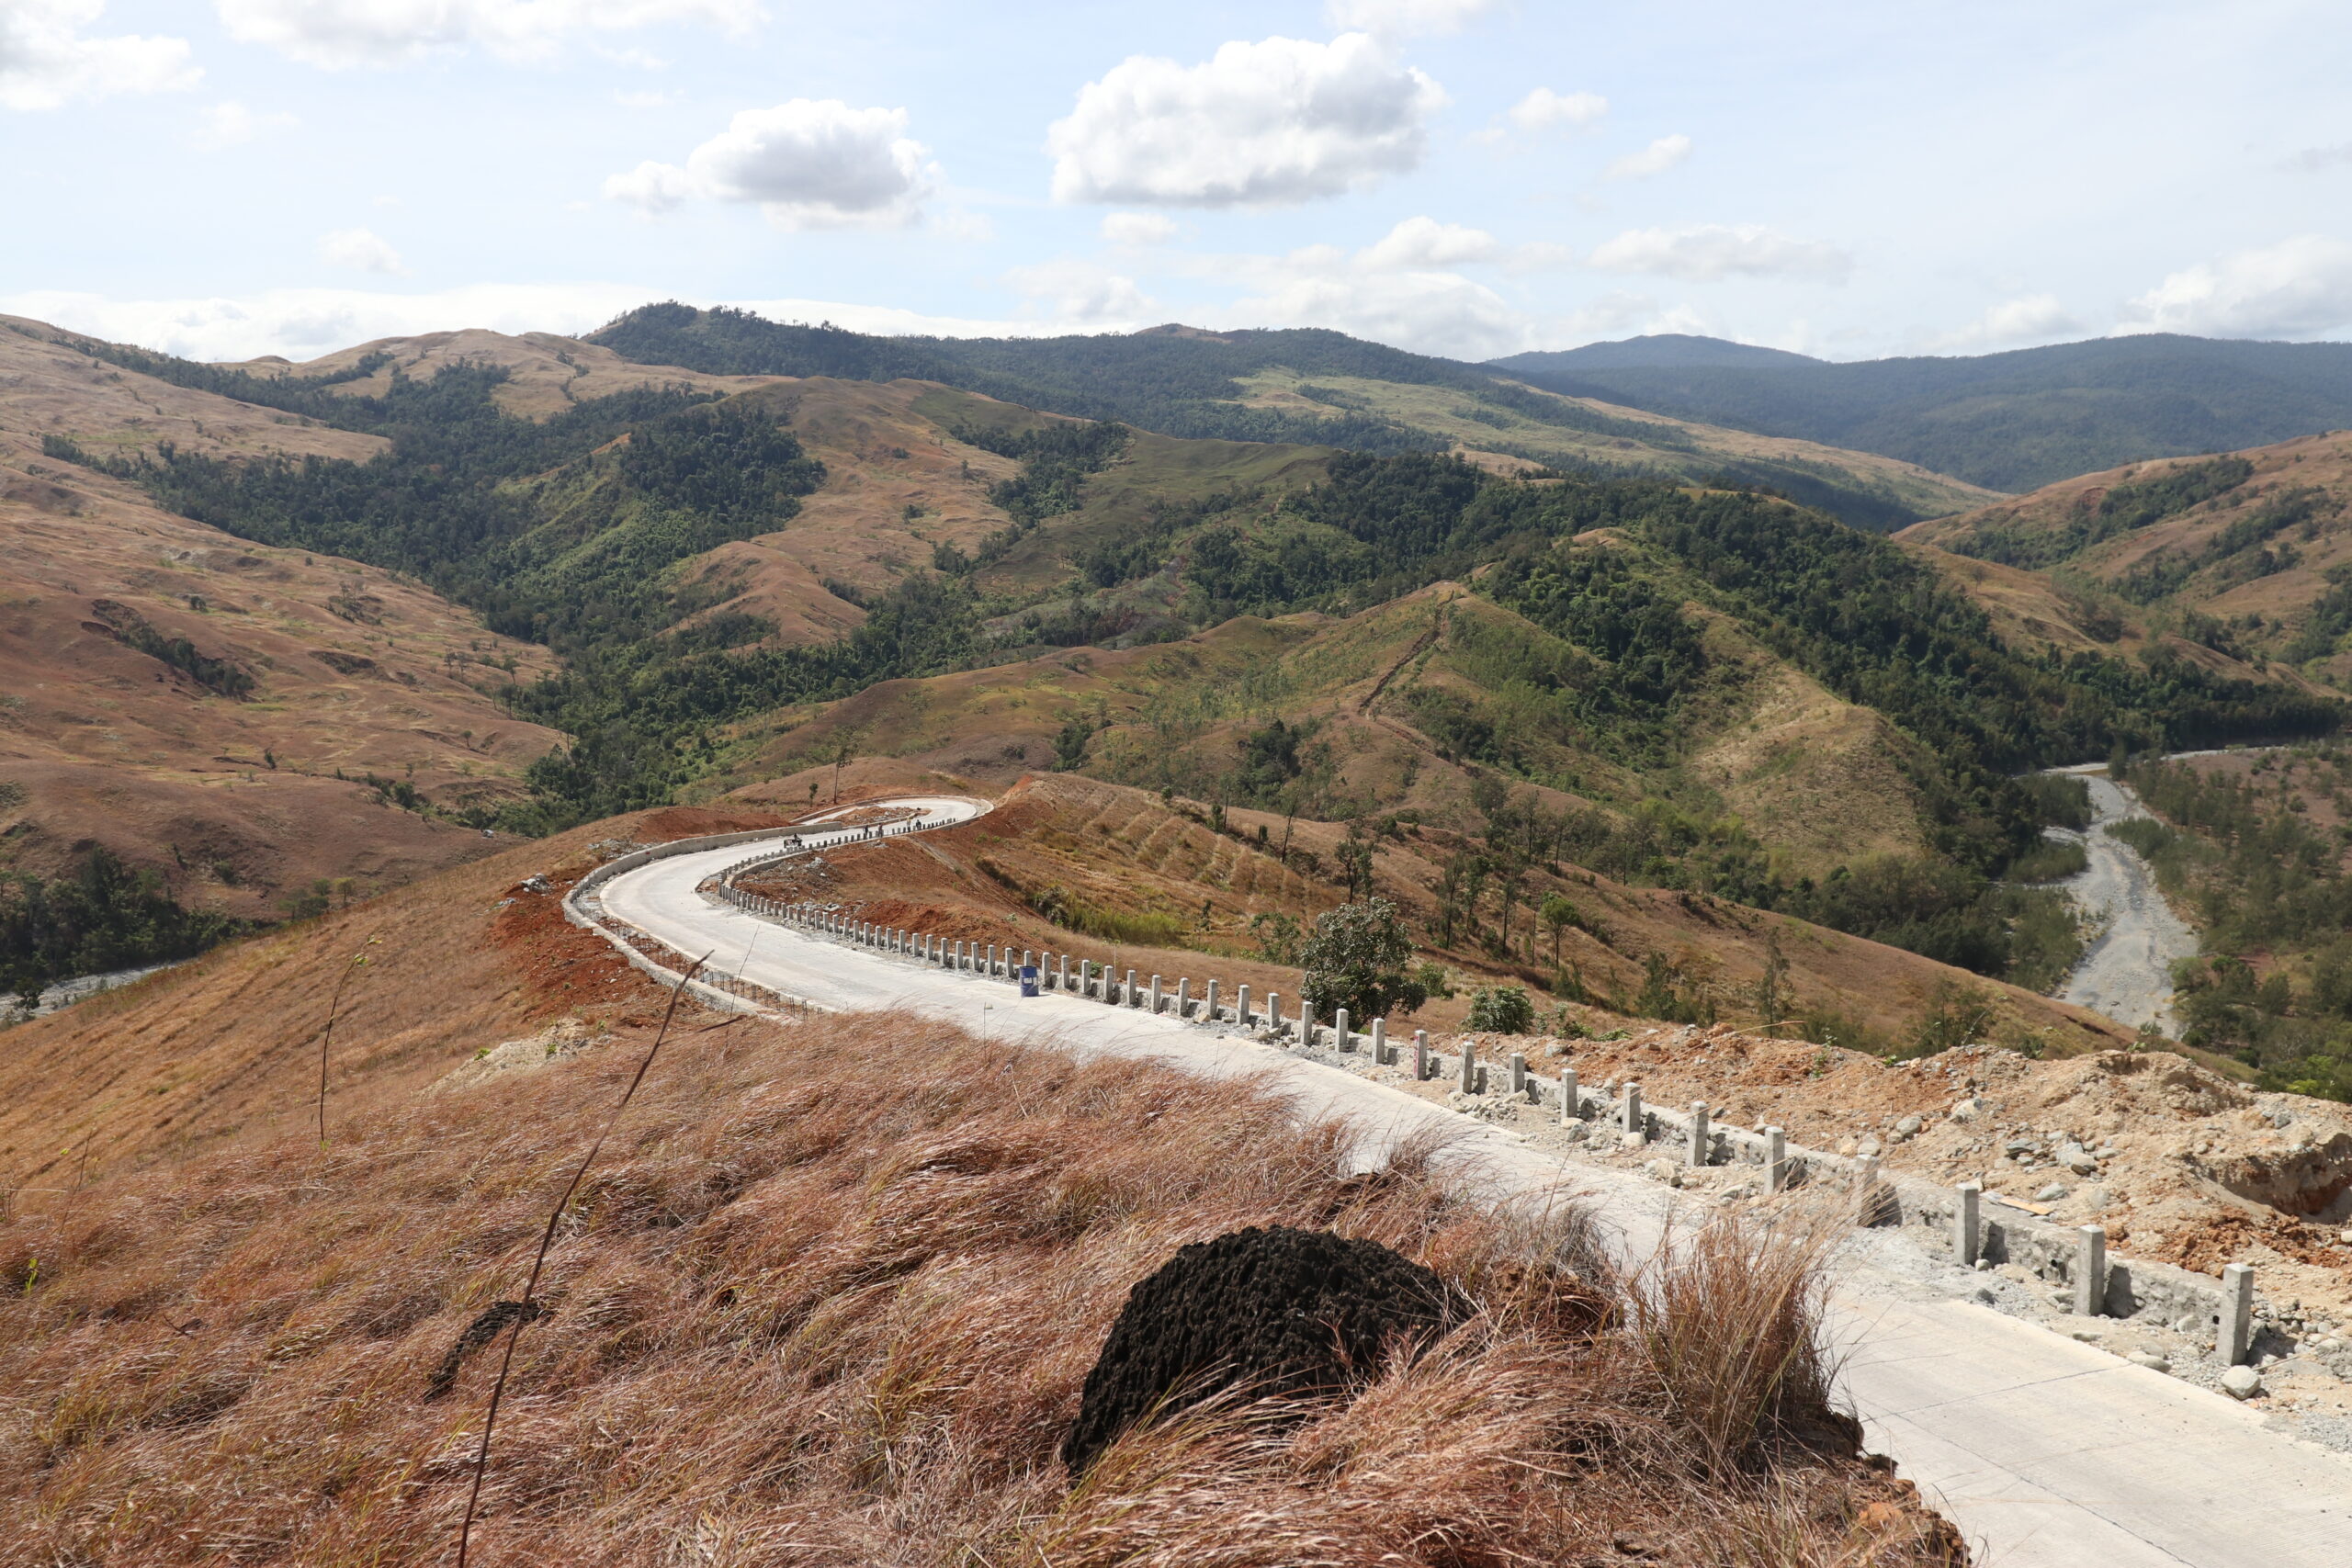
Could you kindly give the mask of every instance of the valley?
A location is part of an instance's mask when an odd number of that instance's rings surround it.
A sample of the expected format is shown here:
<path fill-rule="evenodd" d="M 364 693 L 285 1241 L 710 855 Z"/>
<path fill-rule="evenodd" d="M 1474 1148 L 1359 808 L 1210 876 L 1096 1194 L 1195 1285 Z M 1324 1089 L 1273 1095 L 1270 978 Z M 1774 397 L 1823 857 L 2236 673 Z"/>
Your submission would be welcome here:
<path fill-rule="evenodd" d="M 2107 1227 L 2128 1266 L 2264 1271 L 2257 1398 L 2327 1442 L 2341 1415 L 2342 1236 L 2330 1175 L 2348 1096 L 2333 919 L 2344 869 L 2329 437 L 2236 456 L 2162 460 L 2013 498 L 1892 459 L 1668 417 L 1325 334 L 1156 333 L 992 345 L 876 338 L 652 306 L 585 338 L 458 331 L 360 344 L 306 364 L 199 365 L 14 322 L 0 416 L 19 573 L 0 627 L 21 680 L 0 723 L 8 980 L 28 996 L 79 975 L 170 966 L 6 1027 L 0 1062 L 0 1169 L 27 1297 L 71 1304 L 112 1274 L 92 1218 L 121 1197 L 313 1163 L 383 1201 L 434 1140 L 525 1140 L 510 1108 L 617 1081 L 623 1052 L 680 1032 L 695 1076 L 663 1113 L 689 1144 L 821 1058 L 850 1095 L 971 1056 L 1062 1082 L 1141 1053 L 1159 1096 L 1293 1094 L 1246 1114 L 1251 1137 L 1323 1139 L 1315 1107 L 1394 1116 L 1388 1141 L 1327 1156 L 1335 1182 L 1416 1165 L 1435 1213 L 1472 1203 L 1471 1153 L 1500 1150 L 1543 1191 L 1572 1168 L 1654 1240 L 1668 1201 L 1702 1204 L 1718 1238 L 1845 1230 L 1835 1163 L 1883 1158 L 1889 1182 L 1980 1181 L 2017 1215 Z M 1341 1006 L 1501 1071 L 1508 1059 L 1715 1109 L 1734 1145 L 1782 1127 L 1817 1173 L 1786 1196 L 1544 1121 L 1518 1098 L 1242 1039 L 1193 1047 L 1071 998 L 1024 1013 L 982 986 L 826 947 L 713 902 L 705 874 L 784 832 L 890 817 L 906 799 L 986 803 L 977 815 L 769 863 L 738 879 L 741 897 L 1137 974 Z M 2053 1265 L 2023 1251 L 1975 1271 L 1911 1253 L 1907 1232 L 1872 1239 L 1867 1267 L 1799 1249 L 1855 1343 L 1871 1436 L 1987 1540 L 2022 1543 L 2000 1488 L 2048 1484 L 2086 1521 L 2114 1475 L 1948 1465 L 1951 1441 L 1992 1464 L 2017 1438 L 1989 1406 L 1906 1438 L 1902 1404 L 1940 1388 L 1870 1325 L 1890 1312 L 2039 1375 L 2101 1375 L 2121 1355 L 2177 1371 L 2119 1403 L 2118 1428 L 2196 1418 L 2238 1361 L 2141 1312 L 2051 1340 Z M 426 1358 L 503 1291 L 521 1230 L 391 1306 L 337 1306 L 319 1355 Z M 172 1348 L 169 1378 L 222 1377 L 304 1327 L 230 1284 L 165 1269 L 157 1313 L 211 1291 L 242 1303 Z M 893 1130 L 876 1194 L 1083 1158 L 960 1154 L 968 1119 L 935 1106 Z M 105 1495 L 119 1465 L 214 1466 L 138 1413 L 47 1466 Z M 1175 1233 L 1081 1221 L 1035 1248 L 1114 1246 L 1121 1285 Z M 0 1344 L 0 1373 L 55 1392 L 64 1318 Z M 269 1517 L 322 1506 L 359 1542 L 371 1528 L 288 1468 Z M 622 1235 L 635 1178 L 616 1161 L 582 1234 Z M 365 1419 L 370 1467 L 426 1439 L 390 1410 Z M 548 1310 L 602 1324 L 589 1273 L 567 1273 Z M 239 1386 L 309 1400 L 311 1371 L 259 1371 Z M 708 952 L 709 988 L 668 992 L 660 968 Z M 626 952 L 566 910 L 587 881 Z M 1952 1562 L 1922 1522 L 1903 1568 Z M 831 1114 L 797 1098 L 775 1137 Z M 715 834 L 700 856 L 627 858 Z M 1059 1411 L 1084 1366 L 1039 1397 Z"/>

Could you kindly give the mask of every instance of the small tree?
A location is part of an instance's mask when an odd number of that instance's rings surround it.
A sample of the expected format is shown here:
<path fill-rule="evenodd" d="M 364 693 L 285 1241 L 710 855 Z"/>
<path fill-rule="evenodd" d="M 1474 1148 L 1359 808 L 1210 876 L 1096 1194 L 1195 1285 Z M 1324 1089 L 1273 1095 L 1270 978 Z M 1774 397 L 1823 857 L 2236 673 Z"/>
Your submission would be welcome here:
<path fill-rule="evenodd" d="M 1554 893 L 1544 898 L 1539 913 L 1541 920 L 1549 932 L 1554 944 L 1555 969 L 1559 966 L 1561 946 L 1566 930 L 1580 924 L 1580 912 L 1572 901 L 1561 894 Z"/>
<path fill-rule="evenodd" d="M 1385 1017 L 1391 1010 L 1410 1012 L 1425 1003 L 1429 994 L 1396 906 L 1384 898 L 1343 905 L 1318 917 L 1315 931 L 1301 945 L 1299 960 L 1305 973 L 1303 990 L 1307 1005 L 1318 1018 L 1344 1007 L 1355 1020 Z"/>
<path fill-rule="evenodd" d="M 1533 1026 L 1533 1007 L 1526 990 L 1517 985 L 1478 988 L 1474 994 L 1465 1027 L 1474 1032 L 1518 1034 L 1531 1033 Z"/>

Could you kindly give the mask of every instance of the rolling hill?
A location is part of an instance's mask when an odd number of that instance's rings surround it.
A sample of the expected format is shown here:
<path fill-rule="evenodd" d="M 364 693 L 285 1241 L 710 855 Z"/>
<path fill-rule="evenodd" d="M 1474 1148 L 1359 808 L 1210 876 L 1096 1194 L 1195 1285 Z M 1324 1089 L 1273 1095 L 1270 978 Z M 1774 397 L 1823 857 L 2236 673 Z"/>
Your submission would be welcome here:
<path fill-rule="evenodd" d="M 2352 344 L 2236 342 L 2149 333 L 1976 356 L 1912 357 L 1834 365 L 1690 339 L 1647 338 L 1558 353 L 1522 353 L 1491 367 L 1561 394 L 1606 400 L 1687 420 L 1889 456 L 1990 488 L 2017 492 L 2147 458 L 2222 452 L 2352 426 Z"/>
<path fill-rule="evenodd" d="M 394 885 L 488 851 L 480 832 L 451 818 L 487 816 L 526 795 L 522 770 L 560 738 L 505 709 L 489 691 L 548 671 L 546 649 L 490 633 L 476 617 L 380 567 L 300 548 L 263 546 L 160 508 L 136 486 L 88 466 L 148 457 L 165 447 L 221 461 L 370 458 L 384 441 L 121 368 L 36 323 L 8 321 L 0 339 L 0 644 L 8 688 L 0 697 L 0 869 L 42 880 L 77 873 L 100 851 L 153 879 L 178 903 L 241 918 L 272 918 L 323 881 L 342 898 Z"/>
<path fill-rule="evenodd" d="M 640 308 L 591 335 L 590 342 L 645 363 L 684 365 L 713 374 L 930 380 L 1053 413 L 1125 423 L 1171 436 L 1330 446 L 1374 453 L 1461 450 L 1601 472 L 1634 472 L 1764 484 L 1863 526 L 1883 528 L 1973 506 L 1989 498 L 1982 489 L 1905 463 L 1799 439 L 1766 438 L 1611 405 L 1611 400 L 1560 396 L 1487 368 L 1413 354 L 1322 330 L 1213 332 L 1172 325 L 1134 333 L 1044 339 L 881 338 L 834 328 L 775 323 L 744 312 L 663 304 Z"/>
<path fill-rule="evenodd" d="M 2334 433 L 2208 458 L 2179 458 L 2133 465 L 2079 477 L 1962 515 L 1913 526 L 1900 540 L 1971 559 L 1970 571 L 2030 574 L 2074 596 L 2075 608 L 2117 629 L 2146 622 L 2194 658 L 2284 662 L 2303 677 L 2338 690 L 2352 689 L 2352 655 L 2340 647 L 2352 626 L 2352 434 Z"/>

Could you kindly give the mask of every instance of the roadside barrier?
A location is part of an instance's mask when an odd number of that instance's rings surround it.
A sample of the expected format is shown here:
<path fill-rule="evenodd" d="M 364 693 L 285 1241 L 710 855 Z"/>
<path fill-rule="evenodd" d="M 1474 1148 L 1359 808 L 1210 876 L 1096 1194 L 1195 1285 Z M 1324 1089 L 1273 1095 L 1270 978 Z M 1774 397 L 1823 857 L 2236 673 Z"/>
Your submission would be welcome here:
<path fill-rule="evenodd" d="M 1876 1157 L 1836 1156 L 1792 1145 L 1779 1126 L 1750 1130 L 1717 1124 L 1703 1100 L 1679 1111 L 1645 1104 L 1638 1081 L 1619 1084 L 1615 1098 L 1582 1088 L 1572 1064 L 1549 1079 L 1531 1072 L 1523 1055 L 1511 1055 L 1504 1065 L 1498 1091 L 1531 1104 L 1556 1107 L 1559 1124 L 1588 1139 L 1612 1135 L 1628 1145 L 1679 1142 L 1685 1167 L 1753 1164 L 1763 1193 L 1833 1184 L 1851 1193 L 1857 1224 L 1918 1227 L 1923 1244 L 1962 1266 L 1984 1269 L 2014 1263 L 2065 1298 L 2081 1316 L 2158 1319 L 2180 1330 L 2209 1326 L 2224 1364 L 2238 1365 L 2252 1354 L 2257 1327 L 2252 1268 L 2232 1264 L 2220 1280 L 2165 1264 L 2111 1256 L 2103 1226 L 2061 1226 L 2005 1203 L 1993 1213 L 1974 1181 L 1952 1189 L 1883 1176 Z M 1039 995 L 1054 993 L 1209 1026 L 1230 1025 L 1285 1048 L 1354 1054 L 1362 1043 L 1378 1066 L 1399 1065 L 1383 1018 L 1360 1035 L 1343 1009 L 1325 1026 L 1303 998 L 1294 1018 L 1283 1017 L 1280 995 L 1269 991 L 1260 1010 L 1248 985 L 1234 986 L 1229 1006 L 1222 981 L 1208 979 L 1196 997 L 1191 977 L 1147 976 L 1073 955 L 997 945 L 872 923 L 835 905 L 783 900 L 736 886 L 738 877 L 834 847 L 945 827 L 915 817 L 816 847 L 797 841 L 738 861 L 702 885 L 707 894 L 756 916 L 856 946 L 1019 987 L 1027 976 Z M 585 876 L 564 899 L 567 917 L 611 937 L 638 967 L 673 984 L 688 959 L 604 914 L 594 890 L 615 875 L 665 856 L 775 836 L 764 830 L 673 841 L 617 858 Z M 695 992 L 711 1005 L 734 1010 L 807 1012 L 817 1006 L 732 976 L 715 975 L 692 982 Z M 1476 1040 L 1465 1036 L 1450 1064 L 1457 1095 L 1473 1099 L 1489 1094 L 1490 1065 L 1478 1061 Z M 1412 1076 L 1422 1083 L 1447 1075 L 1449 1061 L 1417 1030 L 1412 1042 Z"/>

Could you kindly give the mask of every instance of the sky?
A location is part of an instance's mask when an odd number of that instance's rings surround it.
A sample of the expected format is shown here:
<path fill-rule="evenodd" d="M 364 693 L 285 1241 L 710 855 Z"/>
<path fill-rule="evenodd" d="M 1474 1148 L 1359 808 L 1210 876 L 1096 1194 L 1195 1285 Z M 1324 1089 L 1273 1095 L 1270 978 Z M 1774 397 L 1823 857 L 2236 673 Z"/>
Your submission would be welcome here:
<path fill-rule="evenodd" d="M 2136 331 L 2301 340 L 2352 337 L 2352 16 L 2318 1 L 1660 0 L 1609 6 L 1503 0 L 1272 0 L 1251 5 L 803 3 L 799 0 L 0 0 L 0 310 L 199 358 L 312 357 L 369 338 L 470 326 L 580 333 L 648 299 L 673 299 L 886 333 L 1117 332 L 1172 321 L 1216 328 L 1316 326 L 1468 360 L 1657 332 L 1702 333 L 1841 359 L 1980 353 Z"/>

